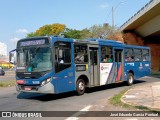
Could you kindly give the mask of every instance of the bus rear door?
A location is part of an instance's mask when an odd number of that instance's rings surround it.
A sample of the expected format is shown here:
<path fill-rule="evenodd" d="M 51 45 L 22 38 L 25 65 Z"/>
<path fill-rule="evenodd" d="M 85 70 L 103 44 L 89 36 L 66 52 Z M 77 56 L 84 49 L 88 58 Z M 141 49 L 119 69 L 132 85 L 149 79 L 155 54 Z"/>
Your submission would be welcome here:
<path fill-rule="evenodd" d="M 123 67 L 124 69 L 123 58 L 123 49 L 121 48 L 114 48 L 114 52 L 115 56 L 114 54 L 115 58 L 115 64 L 116 68 L 115 66 L 116 72 L 116 82 L 118 82 L 124 78 L 124 71 Z"/>
<path fill-rule="evenodd" d="M 95 86 L 100 84 L 99 75 L 99 66 L 98 51 L 98 47 L 89 47 L 90 61 L 90 84 L 91 86 Z"/>

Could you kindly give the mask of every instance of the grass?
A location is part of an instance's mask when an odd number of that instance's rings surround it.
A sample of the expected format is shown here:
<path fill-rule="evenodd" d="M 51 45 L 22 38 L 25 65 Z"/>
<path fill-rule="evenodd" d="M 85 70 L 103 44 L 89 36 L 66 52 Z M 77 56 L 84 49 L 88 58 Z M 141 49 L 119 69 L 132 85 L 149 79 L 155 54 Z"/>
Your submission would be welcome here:
<path fill-rule="evenodd" d="M 151 109 L 147 107 L 140 105 L 138 106 L 124 103 L 121 101 L 122 96 L 129 90 L 127 89 L 126 89 L 122 91 L 118 94 L 117 94 L 111 98 L 110 99 L 109 101 L 111 101 L 109 102 L 115 106 L 119 106 L 130 109 L 136 109 L 146 111 L 155 112 L 160 114 L 160 111 L 156 109 Z"/>
<path fill-rule="evenodd" d="M 0 87 L 5 87 L 14 86 L 15 84 L 15 80 L 5 80 L 7 81 L 4 80 L 2 81 L 0 81 Z"/>
<path fill-rule="evenodd" d="M 160 75 L 160 71 L 151 71 L 151 76 L 158 75 Z"/>
<path fill-rule="evenodd" d="M 122 106 L 126 108 L 127 108 L 131 107 L 129 105 L 122 102 L 121 99 L 122 97 L 128 89 L 126 89 L 124 90 L 119 93 L 115 95 L 111 98 L 110 99 L 110 103 L 116 106 Z"/>

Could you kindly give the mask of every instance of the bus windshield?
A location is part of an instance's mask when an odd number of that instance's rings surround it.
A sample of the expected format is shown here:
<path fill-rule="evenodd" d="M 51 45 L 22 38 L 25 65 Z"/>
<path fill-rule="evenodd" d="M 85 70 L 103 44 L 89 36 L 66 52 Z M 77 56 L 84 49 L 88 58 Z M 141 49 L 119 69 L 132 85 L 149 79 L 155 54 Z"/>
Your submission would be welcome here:
<path fill-rule="evenodd" d="M 39 72 L 51 70 L 52 66 L 51 57 L 51 49 L 48 47 L 39 47 L 35 46 L 37 47 L 29 47 L 21 48 L 17 50 L 17 71 L 26 72 Z"/>

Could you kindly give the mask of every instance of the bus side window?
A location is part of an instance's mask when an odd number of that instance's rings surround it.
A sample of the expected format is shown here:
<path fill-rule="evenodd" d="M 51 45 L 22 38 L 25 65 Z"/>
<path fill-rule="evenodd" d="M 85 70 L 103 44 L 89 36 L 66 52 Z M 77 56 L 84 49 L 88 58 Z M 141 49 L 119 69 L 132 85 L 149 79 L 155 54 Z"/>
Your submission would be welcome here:
<path fill-rule="evenodd" d="M 105 63 L 109 63 L 113 62 L 113 56 L 112 47 L 108 46 L 102 46 L 101 49 L 101 62 Z"/>
<path fill-rule="evenodd" d="M 135 61 L 142 61 L 142 50 L 140 49 L 134 49 L 134 53 Z"/>
<path fill-rule="evenodd" d="M 126 48 L 125 51 L 125 60 L 126 62 L 130 62 L 134 61 L 133 49 L 129 48 Z"/>
<path fill-rule="evenodd" d="M 149 50 L 145 49 L 144 48 L 142 53 L 143 61 L 149 61 Z"/>
<path fill-rule="evenodd" d="M 75 59 L 75 63 L 79 63 L 83 64 L 84 63 L 88 63 L 88 56 L 87 45 L 83 45 L 85 44 L 81 45 L 83 44 L 79 45 L 78 44 L 74 46 L 74 53 Z"/>
<path fill-rule="evenodd" d="M 55 70 L 55 73 L 59 72 L 71 66 L 71 43 L 63 42 L 56 42 L 54 46 L 55 46 L 54 49 L 55 55 L 54 60 L 55 68 L 54 66 Z"/>

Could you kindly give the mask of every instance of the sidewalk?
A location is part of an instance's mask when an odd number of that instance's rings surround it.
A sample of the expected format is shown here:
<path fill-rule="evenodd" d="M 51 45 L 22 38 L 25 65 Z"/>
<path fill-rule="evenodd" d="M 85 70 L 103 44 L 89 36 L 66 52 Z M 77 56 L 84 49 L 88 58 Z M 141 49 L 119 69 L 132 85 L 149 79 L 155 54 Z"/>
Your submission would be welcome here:
<path fill-rule="evenodd" d="M 140 86 L 136 86 L 130 89 L 124 94 L 122 98 L 121 97 L 122 102 L 132 105 L 137 106 L 143 106 L 153 109 L 155 109 L 160 111 L 160 82 L 155 82 L 151 83 L 147 83 Z"/>

